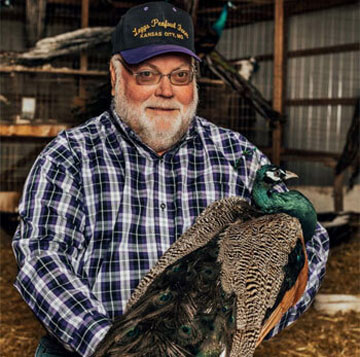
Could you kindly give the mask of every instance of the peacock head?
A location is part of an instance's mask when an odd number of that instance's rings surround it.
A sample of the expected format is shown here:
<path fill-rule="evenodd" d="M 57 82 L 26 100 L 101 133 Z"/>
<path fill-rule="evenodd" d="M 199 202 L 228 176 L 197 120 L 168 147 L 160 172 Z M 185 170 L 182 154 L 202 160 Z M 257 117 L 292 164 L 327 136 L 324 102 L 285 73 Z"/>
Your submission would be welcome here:
<path fill-rule="evenodd" d="M 275 165 L 269 164 L 267 165 L 263 165 L 257 172 L 255 182 L 264 186 L 271 187 L 275 186 L 275 185 L 286 181 L 292 178 L 297 178 L 298 176 L 296 174 L 289 171 L 284 170 L 277 166 Z"/>

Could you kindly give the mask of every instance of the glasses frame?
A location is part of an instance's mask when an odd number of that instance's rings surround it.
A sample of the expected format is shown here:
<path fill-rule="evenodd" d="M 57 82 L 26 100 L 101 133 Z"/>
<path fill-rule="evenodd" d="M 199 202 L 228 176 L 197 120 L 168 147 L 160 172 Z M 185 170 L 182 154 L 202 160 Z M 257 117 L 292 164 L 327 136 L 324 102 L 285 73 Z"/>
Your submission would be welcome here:
<path fill-rule="evenodd" d="M 118 60 L 123 66 L 127 71 L 130 74 L 135 77 L 137 85 L 158 85 L 163 77 L 168 77 L 169 80 L 172 85 L 179 86 L 184 86 L 188 85 L 193 81 L 194 77 L 196 74 L 196 70 L 192 69 L 192 68 L 188 70 L 182 70 L 184 71 L 188 71 L 190 75 L 189 77 L 189 81 L 188 82 L 183 84 L 173 83 L 171 77 L 171 75 L 175 72 L 180 70 L 175 70 L 167 74 L 163 74 L 163 73 L 156 71 L 152 71 L 159 74 L 158 81 L 155 83 L 146 84 L 142 83 L 139 83 L 139 77 L 140 73 L 145 72 L 147 71 L 133 72 L 128 65 L 122 59 L 118 58 Z"/>

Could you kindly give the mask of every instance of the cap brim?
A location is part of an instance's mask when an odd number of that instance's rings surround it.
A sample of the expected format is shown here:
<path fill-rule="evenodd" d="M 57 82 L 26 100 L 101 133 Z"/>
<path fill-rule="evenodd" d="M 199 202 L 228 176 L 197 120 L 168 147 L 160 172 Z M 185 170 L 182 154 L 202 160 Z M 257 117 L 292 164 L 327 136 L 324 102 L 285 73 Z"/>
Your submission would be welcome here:
<path fill-rule="evenodd" d="M 149 45 L 141 47 L 120 51 L 120 53 L 125 61 L 130 64 L 138 64 L 148 59 L 161 54 L 170 53 L 183 53 L 191 56 L 198 61 L 202 60 L 192 51 L 188 49 L 181 46 L 173 45 Z"/>

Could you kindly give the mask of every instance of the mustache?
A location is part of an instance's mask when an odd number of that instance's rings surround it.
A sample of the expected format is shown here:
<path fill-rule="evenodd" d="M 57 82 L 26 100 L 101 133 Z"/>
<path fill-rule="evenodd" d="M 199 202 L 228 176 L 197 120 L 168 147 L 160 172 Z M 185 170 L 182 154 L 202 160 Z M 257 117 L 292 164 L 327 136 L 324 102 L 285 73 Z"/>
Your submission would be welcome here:
<path fill-rule="evenodd" d="M 154 100 L 147 102 L 143 103 L 142 108 L 142 109 L 151 108 L 170 109 L 176 110 L 176 109 L 181 111 L 183 108 L 184 107 L 180 104 L 176 102 L 171 102 L 153 101 Z"/>

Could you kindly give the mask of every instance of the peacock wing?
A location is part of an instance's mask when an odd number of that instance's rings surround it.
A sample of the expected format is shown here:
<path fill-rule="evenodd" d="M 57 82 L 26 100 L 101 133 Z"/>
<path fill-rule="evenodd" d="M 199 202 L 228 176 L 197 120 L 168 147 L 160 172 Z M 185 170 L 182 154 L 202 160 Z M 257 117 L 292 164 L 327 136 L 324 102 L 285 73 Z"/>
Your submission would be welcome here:
<path fill-rule="evenodd" d="M 162 273 L 169 266 L 188 254 L 205 245 L 221 232 L 227 226 L 237 220 L 244 221 L 250 219 L 259 215 L 259 212 L 249 205 L 243 198 L 237 197 L 229 197 L 214 202 L 207 207 L 196 219 L 194 224 L 174 243 L 171 246 L 158 261 L 152 269 L 145 276 L 134 291 L 127 305 L 127 308 L 131 307 L 145 292 L 148 287 L 158 275 Z"/>
<path fill-rule="evenodd" d="M 236 330 L 232 342 L 230 356 L 238 356 L 247 357 L 252 356 L 261 335 L 261 340 L 281 317 L 284 312 L 301 296 L 304 285 L 304 276 L 297 283 L 298 272 L 303 271 L 305 261 L 303 248 L 301 228 L 298 220 L 288 215 L 280 213 L 273 215 L 267 215 L 245 222 L 236 222 L 228 227 L 220 236 L 219 242 L 220 247 L 218 260 L 221 264 L 221 283 L 224 290 L 227 294 L 236 293 Z"/>
<path fill-rule="evenodd" d="M 235 303 L 234 295 L 224 293 L 220 281 L 220 265 L 217 261 L 219 247 L 217 243 L 220 232 L 230 224 L 237 220 L 241 222 L 258 216 L 260 213 L 247 204 L 242 198 L 232 197 L 214 202 L 201 213 L 194 223 L 165 253 L 154 267 L 142 280 L 129 301 L 125 314 L 117 318 L 108 333 L 98 347 L 94 356 L 98 357 L 110 355 L 115 356 L 165 356 L 172 357 L 191 356 L 203 353 L 207 355 L 219 352 L 231 341 L 235 324 L 233 314 Z"/>

